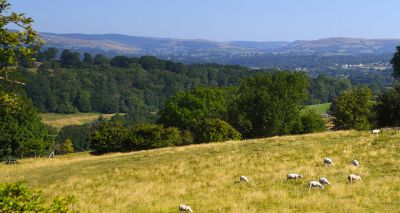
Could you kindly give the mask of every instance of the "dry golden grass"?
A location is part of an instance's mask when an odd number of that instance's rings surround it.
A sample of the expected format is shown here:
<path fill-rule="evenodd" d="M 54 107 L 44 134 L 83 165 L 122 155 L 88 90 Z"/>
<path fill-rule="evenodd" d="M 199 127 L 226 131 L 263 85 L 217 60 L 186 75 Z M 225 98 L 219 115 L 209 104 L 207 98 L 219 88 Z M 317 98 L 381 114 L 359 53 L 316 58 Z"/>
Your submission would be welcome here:
<path fill-rule="evenodd" d="M 0 183 L 24 180 L 31 186 L 42 189 L 47 199 L 62 194 L 71 194 L 77 196 L 79 209 L 84 212 L 178 212 L 177 205 L 184 203 L 193 207 L 194 212 L 349 212 L 399 212 L 400 205 L 400 132 L 385 132 L 378 136 L 374 136 L 366 132 L 341 131 L 292 136 L 275 137 L 266 139 L 237 141 L 179 147 L 128 153 L 119 153 L 100 156 L 91 156 L 87 153 L 59 156 L 54 159 L 26 159 L 16 166 L 0 165 Z M 308 190 L 307 185 L 308 180 L 316 180 L 324 175 L 333 183 L 323 190 Z M 352 184 L 348 184 L 347 177 L 351 173 L 360 173 L 364 181 Z M 301 173 L 305 176 L 303 180 L 286 181 L 287 173 Z M 335 161 L 335 167 L 323 166 L 322 159 L 327 156 Z M 249 184 L 238 182 L 240 175 L 247 175 L 250 180 Z M 357 158 L 361 164 L 360 168 L 353 167 L 350 162 Z"/>
<path fill-rule="evenodd" d="M 71 125 L 79 125 L 83 124 L 88 123 L 96 119 L 101 115 L 106 119 L 108 119 L 115 115 L 116 114 L 109 114 L 89 113 L 78 113 L 72 114 L 52 113 L 42 113 L 44 114 L 40 114 L 42 121 L 43 122 L 58 129 L 60 129 L 64 126 Z"/>

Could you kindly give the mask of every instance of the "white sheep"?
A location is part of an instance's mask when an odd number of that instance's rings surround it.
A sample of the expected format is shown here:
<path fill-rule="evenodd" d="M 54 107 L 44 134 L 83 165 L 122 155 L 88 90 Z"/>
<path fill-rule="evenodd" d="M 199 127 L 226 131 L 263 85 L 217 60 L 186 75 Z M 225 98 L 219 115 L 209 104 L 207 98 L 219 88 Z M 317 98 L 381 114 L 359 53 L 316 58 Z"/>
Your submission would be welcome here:
<path fill-rule="evenodd" d="M 359 167 L 360 165 L 359 161 L 357 160 L 353 160 L 352 163 L 354 166 Z"/>
<path fill-rule="evenodd" d="M 334 164 L 331 158 L 324 158 L 323 162 L 324 162 L 325 165 L 330 165 L 334 166 Z"/>
<path fill-rule="evenodd" d="M 351 183 L 354 181 L 358 180 L 362 180 L 362 178 L 358 175 L 354 174 L 350 174 L 348 177 L 348 179 L 350 182 Z"/>
<path fill-rule="evenodd" d="M 319 187 L 321 189 L 325 188 L 324 187 L 320 182 L 316 181 L 309 181 L 308 188 L 309 186 L 309 189 L 316 187 Z"/>
<path fill-rule="evenodd" d="M 187 205 L 183 204 L 179 205 L 179 208 L 180 212 L 193 212 L 191 207 Z"/>
<path fill-rule="evenodd" d="M 327 179 L 327 178 L 323 177 L 319 179 L 319 183 L 321 183 L 323 185 L 331 185 L 330 181 Z"/>
<path fill-rule="evenodd" d="M 303 178 L 303 175 L 299 174 L 288 174 L 287 177 L 288 180 L 293 179 Z"/>
<path fill-rule="evenodd" d="M 248 178 L 245 176 L 240 176 L 240 181 L 247 182 L 249 182 Z"/>
<path fill-rule="evenodd" d="M 375 129 L 371 130 L 372 135 L 373 134 L 377 134 L 381 132 L 382 131 L 378 129 Z"/>

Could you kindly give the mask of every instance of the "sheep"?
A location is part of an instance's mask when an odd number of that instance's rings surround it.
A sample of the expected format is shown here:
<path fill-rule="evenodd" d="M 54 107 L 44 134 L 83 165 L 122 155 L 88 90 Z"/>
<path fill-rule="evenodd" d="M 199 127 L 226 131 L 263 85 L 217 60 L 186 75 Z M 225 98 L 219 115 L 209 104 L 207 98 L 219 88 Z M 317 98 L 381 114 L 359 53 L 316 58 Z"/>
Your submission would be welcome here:
<path fill-rule="evenodd" d="M 309 190 L 310 189 L 314 187 L 319 187 L 320 189 L 324 189 L 324 187 L 320 182 L 316 181 L 309 181 L 308 188 L 309 186 Z"/>
<path fill-rule="evenodd" d="M 179 208 L 180 212 L 193 212 L 191 207 L 187 205 L 183 204 L 179 205 Z"/>
<path fill-rule="evenodd" d="M 354 166 L 359 167 L 360 165 L 359 161 L 357 160 L 353 160 L 352 163 Z"/>
<path fill-rule="evenodd" d="M 245 176 L 240 176 L 240 181 L 243 182 L 249 182 L 248 178 Z"/>
<path fill-rule="evenodd" d="M 362 178 L 358 175 L 354 174 L 350 174 L 348 177 L 348 179 L 350 182 L 351 183 L 356 180 L 362 180 Z"/>
<path fill-rule="evenodd" d="M 334 164 L 331 158 L 324 158 L 324 161 L 323 161 L 325 165 L 330 165 L 334 166 Z"/>
<path fill-rule="evenodd" d="M 377 134 L 381 132 L 382 131 L 378 129 L 375 129 L 371 130 L 372 135 L 373 134 Z"/>
<path fill-rule="evenodd" d="M 327 179 L 327 178 L 323 177 L 319 179 L 319 183 L 321 183 L 323 185 L 331 185 L 330 181 Z"/>
<path fill-rule="evenodd" d="M 288 180 L 293 179 L 303 178 L 303 175 L 299 174 L 288 174 L 287 177 Z"/>

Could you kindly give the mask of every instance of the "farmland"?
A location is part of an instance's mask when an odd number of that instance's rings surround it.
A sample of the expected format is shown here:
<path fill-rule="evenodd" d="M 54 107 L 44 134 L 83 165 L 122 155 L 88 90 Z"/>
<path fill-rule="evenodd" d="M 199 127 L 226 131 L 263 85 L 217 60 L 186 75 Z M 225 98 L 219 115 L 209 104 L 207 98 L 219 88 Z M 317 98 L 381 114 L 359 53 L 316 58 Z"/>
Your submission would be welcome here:
<path fill-rule="evenodd" d="M 109 154 L 100 156 L 92 156 L 87 153 L 81 153 L 59 156 L 53 159 L 34 158 L 20 160 L 20 164 L 14 166 L 0 165 L 0 183 L 20 181 L 26 181 L 30 186 L 42 190 L 46 198 L 50 199 L 56 195 L 75 195 L 77 199 L 77 207 L 83 212 L 177 212 L 177 206 L 182 203 L 192 206 L 194 212 L 284 212 L 293 211 L 316 212 L 396 212 L 400 207 L 400 167 L 400 132 L 388 131 L 376 136 L 368 132 L 346 131 L 330 131 L 305 135 L 284 136 L 253 140 L 234 141 L 179 147 L 174 147 L 138 152 Z M 333 184 L 322 190 L 308 190 L 307 181 L 317 179 L 323 176 L 327 177 Z M 351 173 L 358 173 L 363 177 L 363 181 L 352 184 L 348 183 L 346 176 Z M 304 180 L 286 181 L 287 173 L 300 173 L 304 175 Z M 334 167 L 324 166 L 321 160 L 325 157 L 331 157 L 335 163 Z M 238 182 L 240 175 L 246 175 L 250 180 L 249 184 Z M 362 166 L 358 168 L 351 165 L 352 159 L 358 159 Z"/>

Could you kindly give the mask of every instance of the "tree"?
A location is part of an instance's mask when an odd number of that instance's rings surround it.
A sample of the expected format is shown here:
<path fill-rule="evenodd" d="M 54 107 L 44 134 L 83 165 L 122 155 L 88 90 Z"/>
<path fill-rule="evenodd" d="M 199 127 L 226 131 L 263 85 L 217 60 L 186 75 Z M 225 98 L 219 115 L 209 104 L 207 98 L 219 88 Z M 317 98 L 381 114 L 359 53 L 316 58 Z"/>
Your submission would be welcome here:
<path fill-rule="evenodd" d="M 40 42 L 36 38 L 37 33 L 32 29 L 32 24 L 33 20 L 27 17 L 23 14 L 20 14 L 10 11 L 10 4 L 5 0 L 0 0 L 0 74 L 3 75 L 5 80 L 8 80 L 8 67 L 14 65 L 22 58 L 33 60 L 33 56 L 36 52 L 39 45 L 40 47 Z M 20 31 L 10 31 L 5 27 L 12 25 L 20 28 Z"/>
<path fill-rule="evenodd" d="M 60 59 L 61 65 L 61 66 L 67 68 L 74 68 L 79 66 L 80 62 L 80 54 L 77 52 L 71 52 L 70 50 L 66 49 L 62 52 Z"/>
<path fill-rule="evenodd" d="M 60 144 L 69 139 L 72 141 L 73 145 L 74 151 L 78 152 L 81 151 L 85 151 L 89 150 L 89 138 L 91 131 L 91 127 L 88 123 L 83 125 L 74 125 L 64 126 L 59 132 L 57 138 L 57 143 Z"/>
<path fill-rule="evenodd" d="M 50 63 L 56 59 L 57 55 L 58 49 L 54 48 L 50 47 L 52 48 L 49 48 L 42 53 L 42 58 L 43 62 L 45 62 Z"/>
<path fill-rule="evenodd" d="M 103 67 L 107 67 L 109 64 L 109 59 L 105 56 L 101 54 L 96 54 L 94 58 L 93 59 L 93 64 L 99 66 Z"/>
<path fill-rule="evenodd" d="M 114 66 L 124 68 L 129 68 L 130 64 L 130 59 L 128 57 L 124 56 L 117 56 L 113 58 L 112 58 L 110 62 L 111 65 Z"/>
<path fill-rule="evenodd" d="M 72 140 L 68 139 L 64 141 L 61 145 L 61 151 L 64 153 L 73 153 L 74 151 L 73 143 Z"/>
<path fill-rule="evenodd" d="M 36 153 L 38 154 L 45 154 L 52 144 L 48 137 L 47 128 L 41 122 L 41 120 L 31 101 L 22 95 L 11 93 L 8 94 L 0 92 L 0 128 L 1 132 L 0 137 L 0 158 L 9 155 L 18 156 Z"/>
<path fill-rule="evenodd" d="M 336 129 L 348 129 L 367 130 L 371 128 L 373 124 L 373 109 L 372 94 L 371 90 L 367 87 L 358 87 L 352 90 L 343 92 L 331 105 L 329 114 L 333 116 L 333 122 Z"/>
<path fill-rule="evenodd" d="M 381 127 L 394 126 L 399 126 L 400 124 L 400 85 L 396 85 L 393 89 L 388 90 L 379 95 L 377 99 L 377 103 L 375 106 L 376 117 L 377 125 Z"/>
<path fill-rule="evenodd" d="M 270 74 L 260 74 L 250 78 L 244 79 L 241 83 L 239 90 L 239 94 L 234 104 L 232 104 L 229 110 L 229 123 L 245 137 L 250 138 L 270 136 L 297 133 L 300 128 L 300 113 L 305 101 L 307 97 L 307 92 L 308 80 L 304 73 L 278 72 Z"/>
<path fill-rule="evenodd" d="M 393 67 L 393 77 L 397 79 L 400 77 L 400 45 L 399 47 L 398 45 L 397 50 L 392 59 L 391 58 L 391 63 Z"/>
<path fill-rule="evenodd" d="M 86 53 L 85 51 L 84 55 L 82 63 L 83 61 L 83 63 L 86 67 L 90 67 L 93 63 L 93 59 L 91 54 L 90 53 Z"/>
<path fill-rule="evenodd" d="M 158 122 L 163 124 L 168 127 L 175 126 L 182 130 L 194 130 L 202 120 L 209 118 L 227 119 L 227 93 L 223 89 L 211 88 L 198 88 L 188 92 L 182 92 L 168 99 L 163 110 L 160 113 L 160 118 Z"/>
<path fill-rule="evenodd" d="M 127 129 L 118 123 L 112 123 L 106 122 L 100 124 L 95 131 L 91 134 L 90 145 L 92 149 L 94 154 L 102 154 L 111 152 L 115 152 L 122 151 L 122 145 L 127 137 Z"/>

